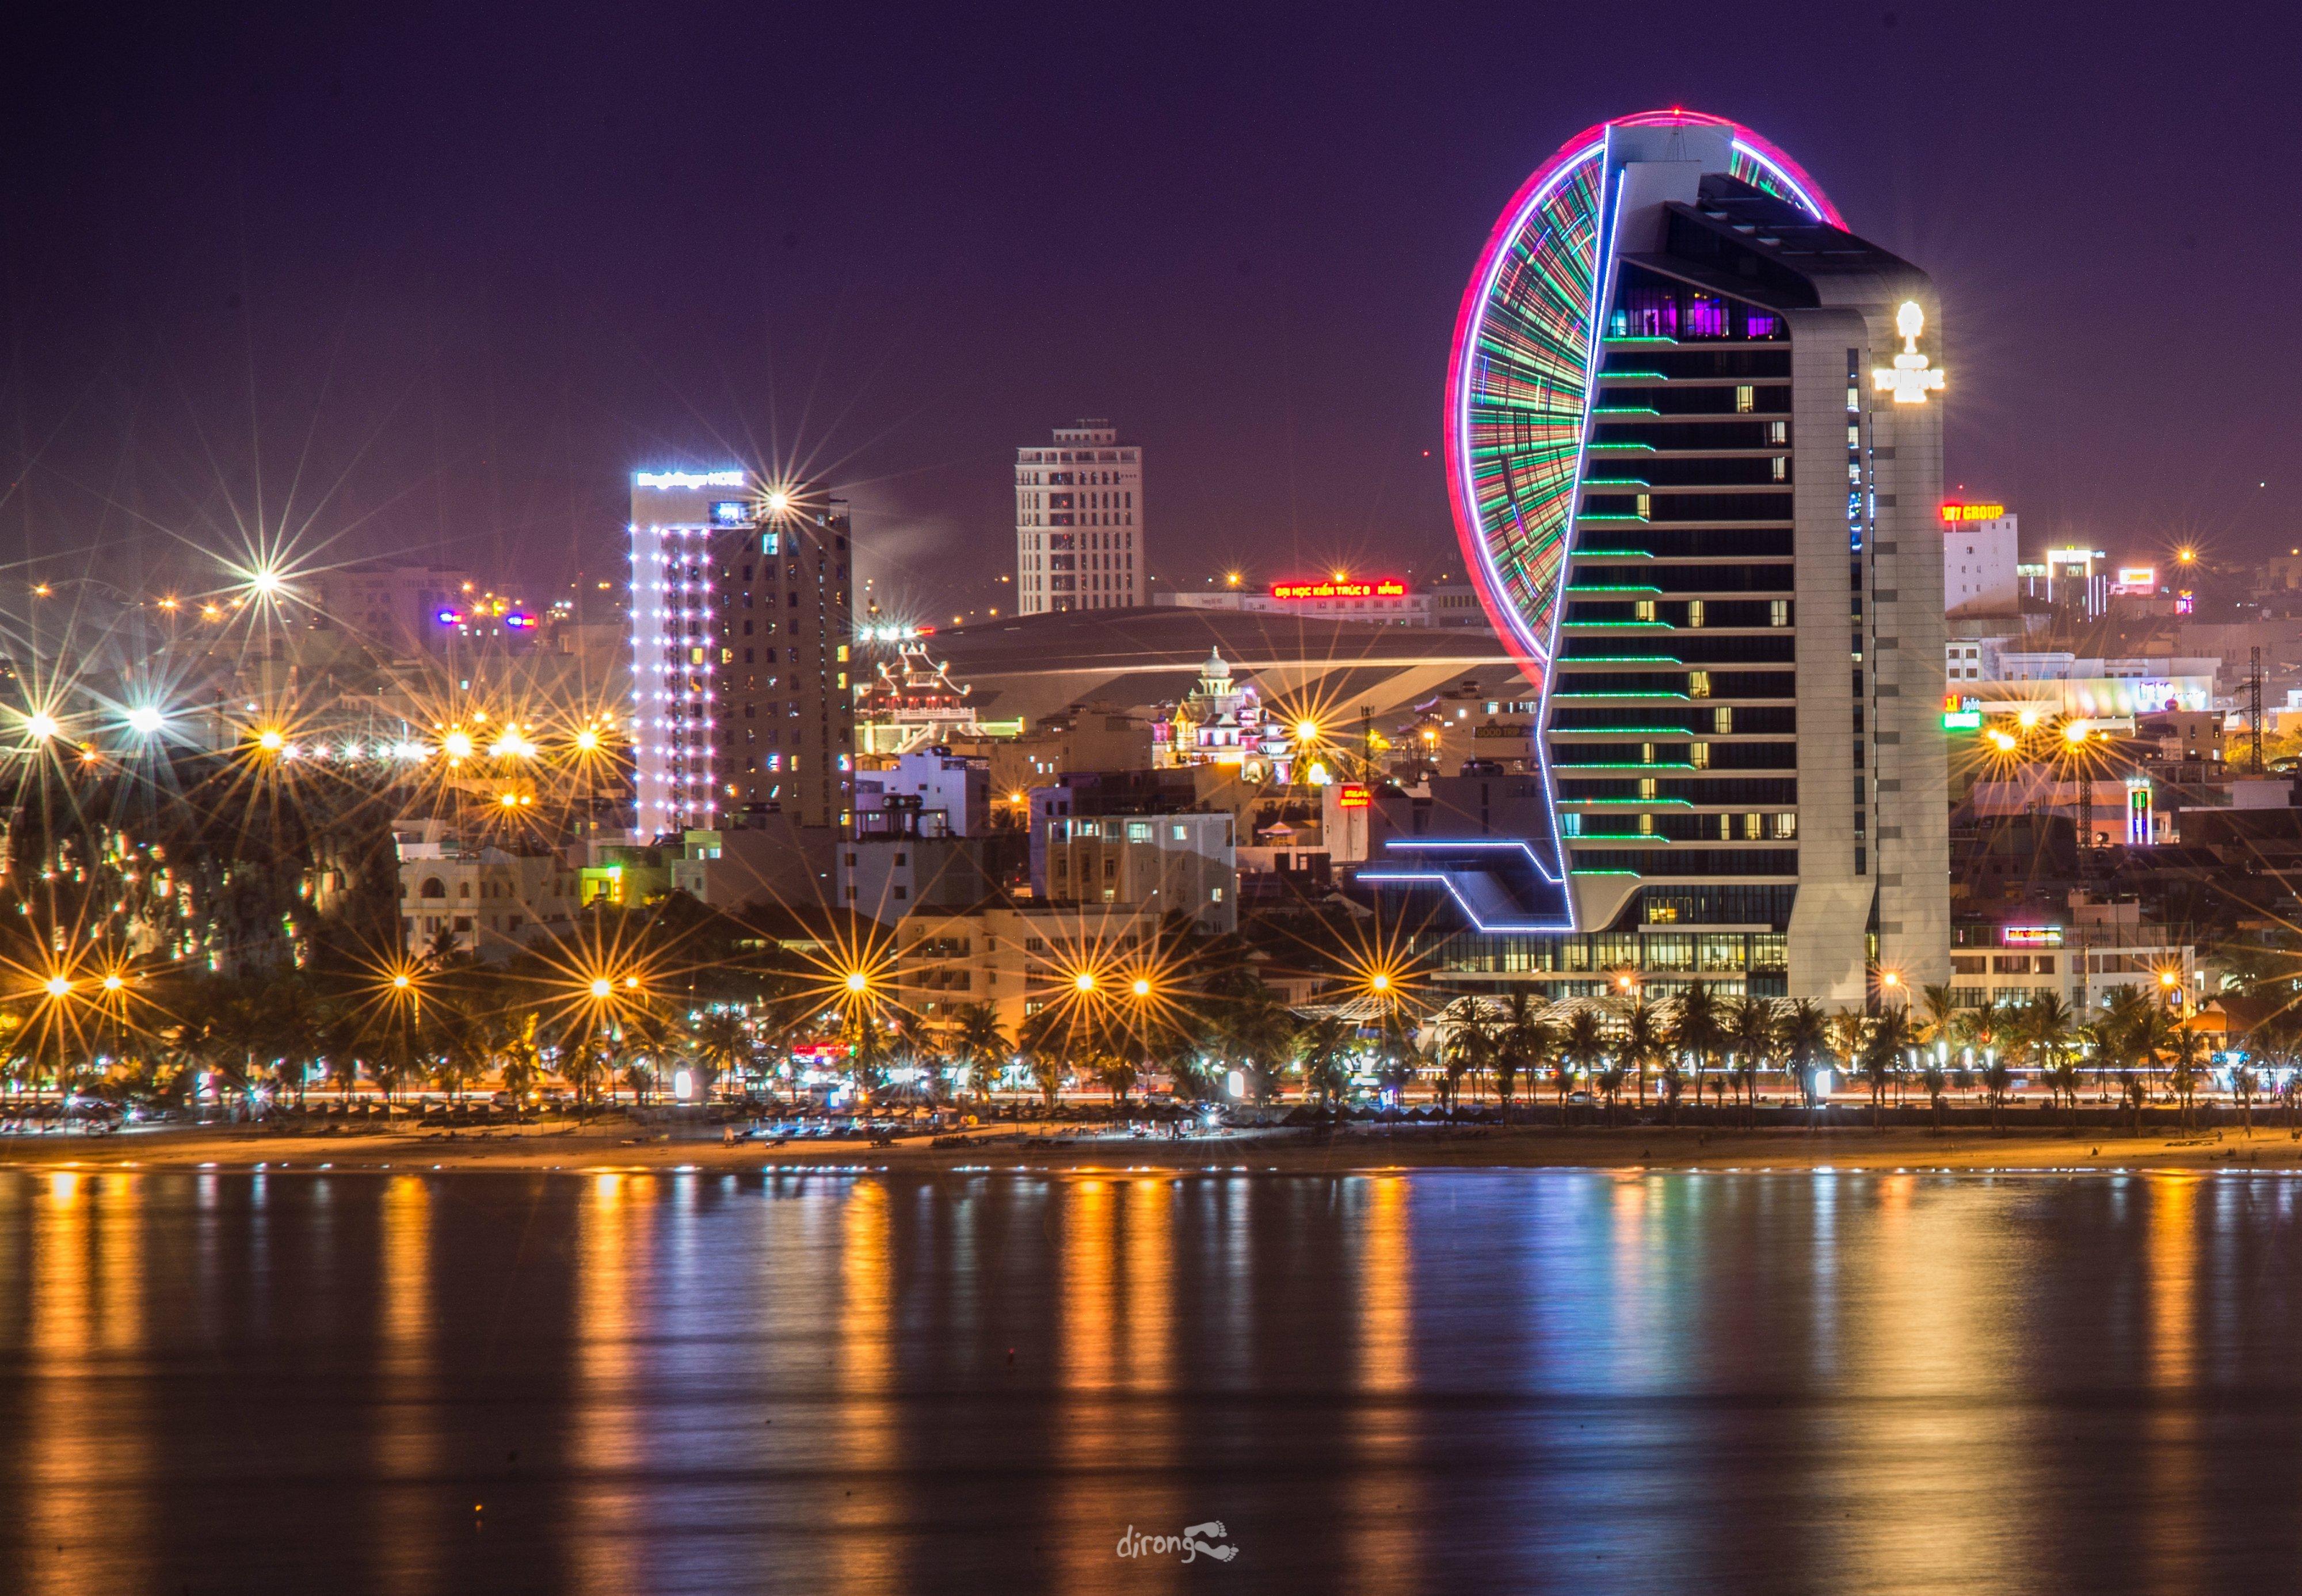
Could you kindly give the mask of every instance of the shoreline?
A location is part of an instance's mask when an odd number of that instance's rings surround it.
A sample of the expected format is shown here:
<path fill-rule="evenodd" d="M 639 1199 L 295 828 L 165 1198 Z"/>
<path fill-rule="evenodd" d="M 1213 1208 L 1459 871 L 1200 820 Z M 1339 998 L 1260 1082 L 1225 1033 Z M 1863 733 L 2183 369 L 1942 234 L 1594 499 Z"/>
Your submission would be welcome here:
<path fill-rule="evenodd" d="M 1570 1169 L 1642 1172 L 2025 1173 L 2207 1172 L 2302 1173 L 2302 1136 L 2279 1126 L 2197 1131 L 2187 1136 L 1824 1128 L 1819 1131 L 1654 1127 L 1565 1130 L 1545 1128 L 1250 1131 L 1183 1138 L 1005 1134 L 976 1137 L 969 1146 L 932 1147 L 925 1137 L 880 1147 L 861 1140 L 726 1144 L 710 1134 L 624 1134 L 629 1127 L 531 1128 L 487 1134 L 399 1131 L 325 1136 L 216 1125 L 90 1136 L 71 1132 L 0 1137 L 0 1170 L 178 1172 L 860 1173 L 1172 1172 L 1331 1175 L 1441 1169 Z"/>

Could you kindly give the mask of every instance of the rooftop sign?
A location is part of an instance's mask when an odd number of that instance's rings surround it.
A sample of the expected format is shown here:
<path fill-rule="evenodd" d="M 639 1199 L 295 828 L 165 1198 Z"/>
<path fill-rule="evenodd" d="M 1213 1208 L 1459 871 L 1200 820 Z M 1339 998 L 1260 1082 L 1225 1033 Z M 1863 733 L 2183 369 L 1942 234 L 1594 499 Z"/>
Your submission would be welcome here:
<path fill-rule="evenodd" d="M 2005 505 L 1995 503 L 1979 503 L 1970 504 L 1950 502 L 1940 506 L 1941 518 L 1946 525 L 1998 519 L 2005 515 Z"/>
<path fill-rule="evenodd" d="M 656 489 L 690 489 L 708 487 L 743 487 L 746 482 L 746 475 L 741 468 L 707 473 L 693 473 L 677 471 L 659 473 L 639 472 L 634 474 L 633 481 L 635 487 Z"/>
<path fill-rule="evenodd" d="M 1402 580 L 1387 578 L 1371 581 L 1333 580 L 1273 584 L 1270 596 L 1274 600 L 1291 601 L 1406 596 L 1408 590 Z"/>

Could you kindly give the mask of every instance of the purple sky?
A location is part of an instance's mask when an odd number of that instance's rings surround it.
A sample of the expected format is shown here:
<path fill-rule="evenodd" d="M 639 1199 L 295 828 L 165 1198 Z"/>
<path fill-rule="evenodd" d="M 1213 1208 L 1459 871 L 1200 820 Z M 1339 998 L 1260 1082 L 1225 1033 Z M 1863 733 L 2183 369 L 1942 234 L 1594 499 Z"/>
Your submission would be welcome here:
<path fill-rule="evenodd" d="M 327 558 L 441 554 L 536 591 L 617 559 L 627 467 L 746 457 L 798 461 L 844 484 L 895 592 L 925 612 L 1001 601 L 989 578 L 1012 567 L 1012 450 L 1079 414 L 1108 415 L 1147 449 L 1152 570 L 1188 584 L 1235 559 L 1267 576 L 1331 563 L 1442 565 L 1452 546 L 1436 449 L 1447 345 L 1465 275 L 1513 188 L 1563 139 L 1602 116 L 1678 102 L 1752 123 L 1812 171 L 1859 231 L 1931 271 L 1945 299 L 1952 480 L 2020 511 L 2029 540 L 2066 533 L 2137 555 L 2191 537 L 2231 557 L 2292 543 L 2298 341 L 2289 71 L 2302 41 L 2288 8 L 2071 12 L 2043 6 L 1537 6 L 1488 7 L 582 7 L 519 19 L 469 4 L 348 21 L 318 6 L 227 22 L 118 15 L 20 29 L 0 71 L 0 449 L 7 458 L 0 559 L 98 547 L 113 580 L 174 549 L 219 543 L 257 500 Z"/>

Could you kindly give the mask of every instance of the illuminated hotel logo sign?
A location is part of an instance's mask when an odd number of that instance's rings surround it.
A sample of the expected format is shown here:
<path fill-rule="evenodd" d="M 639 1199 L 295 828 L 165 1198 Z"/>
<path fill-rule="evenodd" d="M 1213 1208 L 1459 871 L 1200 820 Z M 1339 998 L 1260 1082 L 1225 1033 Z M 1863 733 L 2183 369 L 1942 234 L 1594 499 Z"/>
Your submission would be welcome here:
<path fill-rule="evenodd" d="M 634 475 L 634 486 L 652 489 L 692 489 L 710 487 L 744 487 L 746 481 L 745 473 L 739 469 L 704 473 L 671 472 L 657 473 L 640 472 Z"/>
<path fill-rule="evenodd" d="M 1273 584 L 1270 595 L 1273 600 L 1294 601 L 1407 596 L 1407 587 L 1399 579 L 1380 579 L 1374 581 L 1336 580 Z"/>
<path fill-rule="evenodd" d="M 1346 784 L 1339 789 L 1338 805 L 1343 810 L 1364 810 L 1371 807 L 1371 791 L 1366 785 L 1357 784 Z"/>
<path fill-rule="evenodd" d="M 2028 926 L 2008 925 L 2001 928 L 2002 945 L 2012 947 L 2061 947 L 2063 938 L 2063 928 L 2058 926 Z"/>
<path fill-rule="evenodd" d="M 1947 525 L 1998 519 L 2005 514 L 2005 507 L 2002 504 L 1976 504 L 1945 503 L 1940 508 L 1942 520 Z"/>
<path fill-rule="evenodd" d="M 2157 586 L 2157 574 L 2155 567 L 2119 567 L 2109 591 L 2114 594 L 2134 596 L 2147 596 L 2155 593 Z"/>
<path fill-rule="evenodd" d="M 1939 368 L 1931 368 L 1928 358 L 1917 351 L 1916 343 L 1926 324 L 1922 307 L 1915 301 L 1905 301 L 1897 312 L 1897 331 L 1903 341 L 1903 351 L 1895 357 L 1892 368 L 1874 368 L 1874 391 L 1892 394 L 1895 404 L 1923 404 L 1929 391 L 1943 391 L 1945 374 Z"/>

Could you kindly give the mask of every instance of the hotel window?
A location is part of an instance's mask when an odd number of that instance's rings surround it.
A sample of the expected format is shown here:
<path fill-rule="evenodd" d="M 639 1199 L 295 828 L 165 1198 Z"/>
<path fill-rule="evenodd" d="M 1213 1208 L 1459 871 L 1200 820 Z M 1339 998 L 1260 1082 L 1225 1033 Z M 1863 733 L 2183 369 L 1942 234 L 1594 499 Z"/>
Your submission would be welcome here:
<path fill-rule="evenodd" d="M 1769 442 L 1779 445 L 1787 443 L 1787 421 L 1776 421 L 1769 424 Z"/>
<path fill-rule="evenodd" d="M 1719 735 L 1732 734 L 1734 711 L 1730 706 L 1718 706 L 1713 710 L 1713 730 Z"/>
<path fill-rule="evenodd" d="M 1698 599 L 1688 601 L 1686 626 L 1692 629 L 1701 629 L 1706 624 L 1705 601 Z"/>
<path fill-rule="evenodd" d="M 1735 391 L 1735 407 L 1737 414 L 1750 414 L 1755 409 L 1755 387 L 1752 385 L 1738 385 Z"/>
<path fill-rule="evenodd" d="M 1691 698 L 1706 699 L 1711 696 L 1711 682 L 1710 673 L 1704 669 L 1689 672 L 1688 682 L 1688 693 Z"/>
<path fill-rule="evenodd" d="M 1777 599 L 1769 601 L 1769 626 L 1776 628 L 1787 627 L 1790 624 L 1790 601 Z"/>

